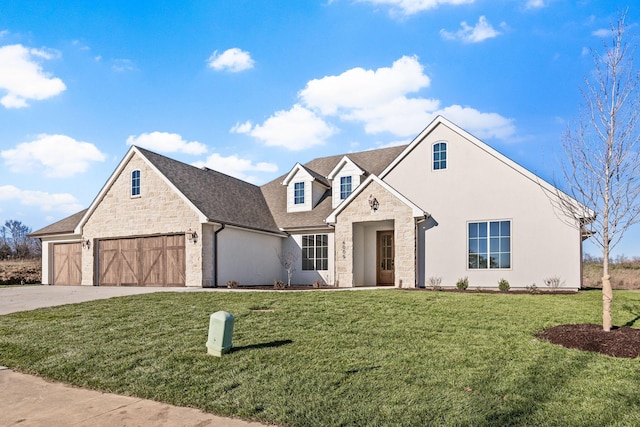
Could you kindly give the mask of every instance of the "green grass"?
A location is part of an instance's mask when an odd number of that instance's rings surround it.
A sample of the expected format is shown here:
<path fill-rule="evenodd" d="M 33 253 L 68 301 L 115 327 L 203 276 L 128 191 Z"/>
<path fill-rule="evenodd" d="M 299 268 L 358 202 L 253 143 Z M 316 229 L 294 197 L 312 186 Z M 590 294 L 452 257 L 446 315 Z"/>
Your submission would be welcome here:
<path fill-rule="evenodd" d="M 546 327 L 566 323 L 600 323 L 602 295 L 596 290 L 575 295 L 477 294 L 380 290 L 352 292 L 258 293 L 159 293 L 113 299 L 0 316 L 0 365 L 80 386 L 204 409 L 213 413 L 286 425 L 308 426 L 351 425 L 470 425 L 564 425 L 569 426 L 640 425 L 640 367 L 637 360 L 621 359 L 563 348 L 534 338 L 535 332 Z M 235 314 L 234 351 L 220 359 L 205 354 L 209 315 L 221 309 Z M 616 291 L 614 320 L 617 325 L 635 321 L 640 310 L 640 293 Z"/>

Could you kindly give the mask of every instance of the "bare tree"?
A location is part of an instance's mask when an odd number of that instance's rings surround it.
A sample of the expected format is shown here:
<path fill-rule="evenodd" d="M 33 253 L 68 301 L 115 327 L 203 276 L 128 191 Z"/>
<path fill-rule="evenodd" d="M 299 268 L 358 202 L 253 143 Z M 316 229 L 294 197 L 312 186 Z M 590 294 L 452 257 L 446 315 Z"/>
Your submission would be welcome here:
<path fill-rule="evenodd" d="M 6 220 L 4 227 L 8 232 L 10 236 L 9 241 L 14 253 L 17 258 L 26 258 L 33 255 L 32 251 L 33 245 L 34 247 L 33 239 L 27 235 L 32 231 L 31 228 L 21 223 L 21 221 L 13 220 Z"/>
<path fill-rule="evenodd" d="M 288 251 L 282 251 L 284 252 L 277 251 L 277 255 L 282 267 L 286 270 L 287 274 L 287 286 L 289 287 L 291 284 L 291 279 L 292 275 L 295 270 L 295 265 L 298 258 L 298 253 L 290 250 Z"/>
<path fill-rule="evenodd" d="M 593 50 L 594 72 L 586 78 L 582 93 L 584 99 L 577 122 L 570 125 L 563 139 L 566 160 L 563 164 L 563 173 L 569 187 L 568 195 L 557 191 L 560 209 L 578 226 L 587 227 L 595 242 L 602 250 L 603 273 L 602 282 L 603 310 L 603 330 L 610 331 L 612 325 L 611 310 L 613 295 L 609 272 L 610 253 L 629 228 L 640 221 L 640 131 L 638 110 L 640 103 L 638 82 L 640 75 L 634 68 L 633 57 L 637 45 L 626 41 L 626 11 L 618 14 L 617 21 L 611 24 L 611 39 L 603 41 L 603 51 Z"/>

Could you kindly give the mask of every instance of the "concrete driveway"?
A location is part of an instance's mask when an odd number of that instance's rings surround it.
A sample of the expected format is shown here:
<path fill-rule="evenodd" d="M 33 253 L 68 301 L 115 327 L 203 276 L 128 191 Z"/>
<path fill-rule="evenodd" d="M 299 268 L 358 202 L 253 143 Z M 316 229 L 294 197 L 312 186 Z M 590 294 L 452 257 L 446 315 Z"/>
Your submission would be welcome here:
<path fill-rule="evenodd" d="M 38 286 L 20 286 L 0 288 L 0 315 L 8 314 L 16 312 L 32 310 L 38 308 L 56 306 L 114 297 L 159 292 L 195 292 L 210 291 L 210 289 L 181 287 L 168 288 L 156 287 L 105 287 L 83 286 L 53 286 L 42 285 Z"/>

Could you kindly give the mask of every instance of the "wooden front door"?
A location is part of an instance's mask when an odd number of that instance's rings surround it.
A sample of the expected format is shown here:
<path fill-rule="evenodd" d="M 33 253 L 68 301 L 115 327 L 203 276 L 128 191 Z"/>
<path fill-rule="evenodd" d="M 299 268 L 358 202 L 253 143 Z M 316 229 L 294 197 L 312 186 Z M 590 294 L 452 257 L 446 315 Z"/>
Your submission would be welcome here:
<path fill-rule="evenodd" d="M 376 275 L 377 285 L 393 285 L 395 276 L 394 273 L 394 231 L 377 231 L 377 270 Z"/>
<path fill-rule="evenodd" d="M 54 285 L 81 285 L 82 272 L 81 263 L 81 243 L 66 243 L 64 244 L 54 244 L 53 257 L 53 269 L 54 273 L 53 282 Z"/>

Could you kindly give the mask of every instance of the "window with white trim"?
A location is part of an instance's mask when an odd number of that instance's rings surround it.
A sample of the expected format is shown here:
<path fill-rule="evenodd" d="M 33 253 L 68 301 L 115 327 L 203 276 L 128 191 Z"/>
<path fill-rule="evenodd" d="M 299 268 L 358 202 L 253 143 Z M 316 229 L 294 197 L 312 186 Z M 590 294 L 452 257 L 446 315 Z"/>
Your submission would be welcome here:
<path fill-rule="evenodd" d="M 294 184 L 294 204 L 296 205 L 300 204 L 304 204 L 305 200 L 305 183 L 303 182 L 297 182 L 295 183 Z"/>
<path fill-rule="evenodd" d="M 472 222 L 468 223 L 468 269 L 507 269 L 511 268 L 511 220 L 504 220 L 502 221 L 494 221 Z"/>
<path fill-rule="evenodd" d="M 131 172 L 131 197 L 140 196 L 141 192 L 141 174 L 140 170 L 135 170 Z"/>
<path fill-rule="evenodd" d="M 313 234 L 311 235 L 302 235 L 302 271 L 319 270 L 328 270 L 328 234 Z"/>
<path fill-rule="evenodd" d="M 352 190 L 352 177 L 350 176 L 345 176 L 340 178 L 340 199 L 343 200 L 345 199 L 351 194 Z"/>
<path fill-rule="evenodd" d="M 441 170 L 447 168 L 447 142 L 440 142 L 433 145 L 433 170 Z"/>

